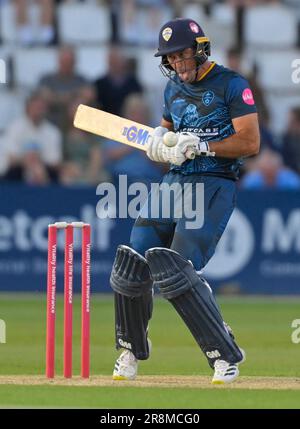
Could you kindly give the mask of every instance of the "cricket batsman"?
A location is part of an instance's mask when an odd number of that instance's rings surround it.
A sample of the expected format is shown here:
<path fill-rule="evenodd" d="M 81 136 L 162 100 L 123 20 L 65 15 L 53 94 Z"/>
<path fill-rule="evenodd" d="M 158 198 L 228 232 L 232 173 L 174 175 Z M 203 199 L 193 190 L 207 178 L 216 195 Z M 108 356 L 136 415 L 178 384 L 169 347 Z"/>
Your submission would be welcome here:
<path fill-rule="evenodd" d="M 196 194 L 196 184 L 203 184 L 204 192 L 203 206 L 204 216 L 203 224 L 198 228 L 188 228 L 185 216 L 177 217 L 175 212 L 176 200 L 172 204 L 169 218 L 151 216 L 149 210 L 151 197 L 157 203 L 162 202 L 162 192 L 150 194 L 133 227 L 129 246 L 122 245 L 118 247 L 110 278 L 111 286 L 114 291 L 116 347 L 123 350 L 115 364 L 113 380 L 132 380 L 137 377 L 138 361 L 148 359 L 151 351 L 151 344 L 147 334 L 149 321 L 152 314 L 154 288 L 171 303 L 195 339 L 214 372 L 212 383 L 219 384 L 233 382 L 239 375 L 238 365 L 245 360 L 245 353 L 237 344 L 230 328 L 224 321 L 211 289 L 201 272 L 214 253 L 235 206 L 236 194 L 236 183 L 243 157 L 258 154 L 260 142 L 257 112 L 249 83 L 241 75 L 209 60 L 210 52 L 210 41 L 204 34 L 199 24 L 193 20 L 178 18 L 168 22 L 160 29 L 158 50 L 154 55 L 161 57 L 161 71 L 169 79 L 164 92 L 165 103 L 161 125 L 155 129 L 148 146 L 147 155 L 152 161 L 170 163 L 170 168 L 160 183 L 169 185 L 180 184 L 184 193 L 186 183 L 191 185 Z M 175 131 L 177 144 L 171 147 L 165 144 L 164 135 L 170 131 Z M 188 159 L 187 152 L 192 149 L 196 150 L 197 156 L 193 159 Z"/>

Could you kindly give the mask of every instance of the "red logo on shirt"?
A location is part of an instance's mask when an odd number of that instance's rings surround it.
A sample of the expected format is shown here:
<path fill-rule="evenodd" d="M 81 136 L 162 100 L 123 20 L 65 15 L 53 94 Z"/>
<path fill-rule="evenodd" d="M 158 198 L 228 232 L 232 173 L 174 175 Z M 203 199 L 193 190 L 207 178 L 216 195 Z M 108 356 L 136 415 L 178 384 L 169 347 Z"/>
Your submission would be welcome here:
<path fill-rule="evenodd" d="M 255 103 L 253 96 L 253 94 L 250 88 L 248 88 L 243 91 L 242 97 L 245 103 L 249 105 L 254 105 Z"/>

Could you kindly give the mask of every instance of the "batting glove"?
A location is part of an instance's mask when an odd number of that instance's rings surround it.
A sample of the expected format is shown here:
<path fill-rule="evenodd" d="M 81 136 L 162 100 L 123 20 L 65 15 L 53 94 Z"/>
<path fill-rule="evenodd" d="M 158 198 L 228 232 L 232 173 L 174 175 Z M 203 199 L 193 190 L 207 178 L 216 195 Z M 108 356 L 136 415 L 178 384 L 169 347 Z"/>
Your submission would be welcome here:
<path fill-rule="evenodd" d="M 205 141 L 200 141 L 199 137 L 197 137 L 195 135 L 195 134 L 188 132 L 184 132 L 180 134 L 183 135 L 190 136 L 192 140 L 193 139 L 196 138 L 196 142 L 194 139 L 193 142 L 194 142 L 194 147 L 193 147 L 195 151 L 197 156 L 215 156 L 215 152 L 211 152 L 209 145 L 209 143 Z"/>
<path fill-rule="evenodd" d="M 149 136 L 147 146 L 147 156 L 152 160 L 158 162 L 166 162 L 168 161 L 163 154 L 163 150 L 165 146 L 163 142 L 163 136 L 166 132 L 170 131 L 167 128 L 159 126 L 154 129 L 153 133 Z"/>
<path fill-rule="evenodd" d="M 177 144 L 173 147 L 168 147 L 164 145 L 163 151 L 163 155 L 166 160 L 171 163 L 176 165 L 180 165 L 188 159 L 187 154 L 189 149 L 195 150 L 196 145 L 199 143 L 199 138 L 191 133 L 178 133 L 178 139 Z"/>

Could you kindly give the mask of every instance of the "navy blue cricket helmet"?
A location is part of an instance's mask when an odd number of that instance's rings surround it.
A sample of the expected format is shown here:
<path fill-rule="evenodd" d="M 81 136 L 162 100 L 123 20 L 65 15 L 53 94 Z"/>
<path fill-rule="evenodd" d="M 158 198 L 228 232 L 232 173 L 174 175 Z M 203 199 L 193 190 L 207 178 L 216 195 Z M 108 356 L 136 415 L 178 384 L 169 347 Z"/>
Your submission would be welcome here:
<path fill-rule="evenodd" d="M 168 70 L 173 70 L 167 61 L 166 56 L 172 53 L 183 50 L 190 47 L 195 48 L 195 52 L 194 57 L 198 66 L 202 65 L 207 60 L 210 53 L 210 40 L 205 35 L 202 29 L 198 23 L 191 19 L 185 18 L 176 18 L 164 24 L 160 30 L 159 37 L 159 46 L 157 51 L 154 56 L 157 57 L 162 57 L 162 61 L 161 65 Z"/>

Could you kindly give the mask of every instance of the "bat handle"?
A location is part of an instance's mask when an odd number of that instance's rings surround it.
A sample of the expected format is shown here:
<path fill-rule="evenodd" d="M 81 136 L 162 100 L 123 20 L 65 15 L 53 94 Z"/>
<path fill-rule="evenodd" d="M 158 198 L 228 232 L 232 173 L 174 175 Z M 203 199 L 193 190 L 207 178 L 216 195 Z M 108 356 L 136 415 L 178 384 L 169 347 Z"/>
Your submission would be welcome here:
<path fill-rule="evenodd" d="M 195 149 L 188 148 L 185 154 L 185 156 L 189 159 L 194 159 L 196 155 Z"/>
<path fill-rule="evenodd" d="M 190 149 L 192 148 L 188 149 L 187 150 L 185 154 L 187 159 L 193 159 L 197 156 L 205 155 L 204 154 L 204 153 L 200 151 L 196 148 Z M 208 152 L 207 151 L 206 156 L 210 156 L 214 157 L 215 156 L 215 152 Z"/>

